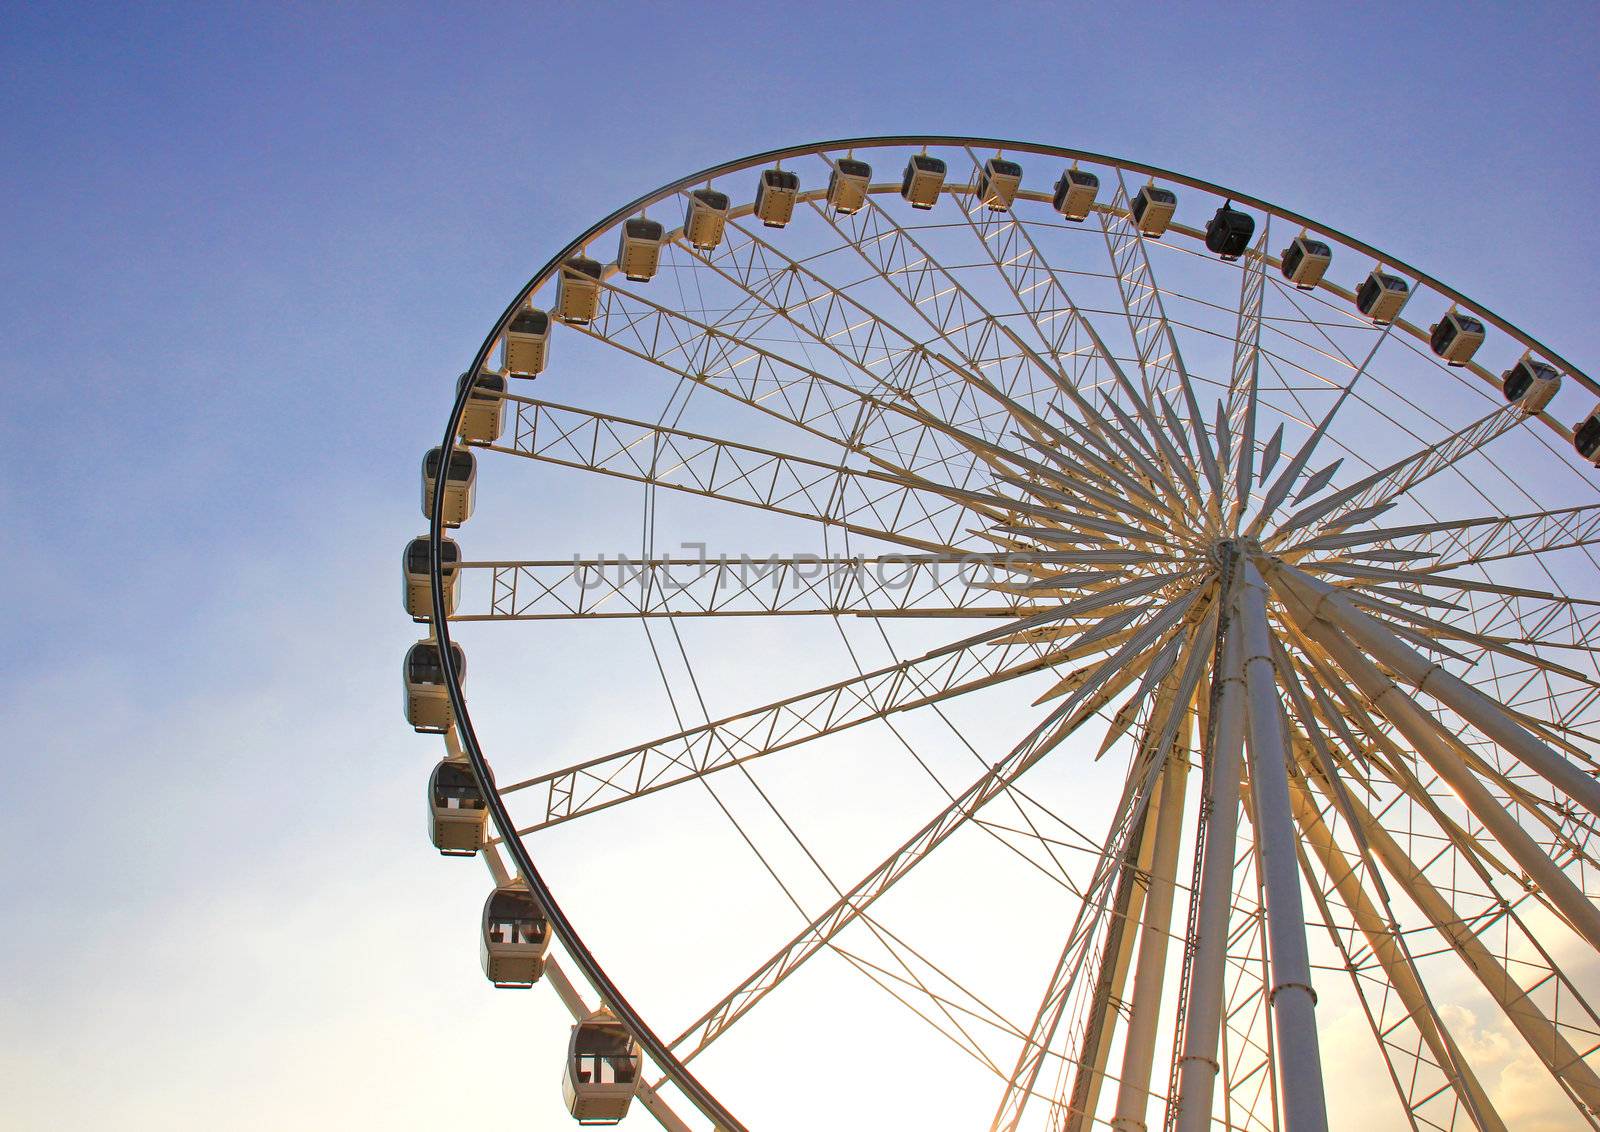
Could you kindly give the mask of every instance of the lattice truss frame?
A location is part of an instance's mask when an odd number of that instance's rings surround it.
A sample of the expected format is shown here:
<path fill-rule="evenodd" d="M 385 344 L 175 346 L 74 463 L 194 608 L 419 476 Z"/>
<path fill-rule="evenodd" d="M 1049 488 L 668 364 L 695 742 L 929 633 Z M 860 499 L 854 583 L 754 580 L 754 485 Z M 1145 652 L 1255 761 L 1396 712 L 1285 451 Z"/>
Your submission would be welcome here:
<path fill-rule="evenodd" d="M 678 1065 L 702 1055 L 822 953 L 844 962 L 977 1064 L 994 1089 L 992 1128 L 1314 1129 L 1327 1126 L 1313 988 L 1343 981 L 1410 1128 L 1446 1130 L 1508 1126 L 1437 986 L 1470 985 L 1544 1071 L 1576 1122 L 1600 1129 L 1600 1023 L 1583 967 L 1600 945 L 1600 661 L 1600 492 L 1555 410 L 1577 409 L 1594 383 L 1574 370 L 1551 411 L 1529 414 L 1499 398 L 1499 374 L 1479 363 L 1448 367 L 1429 352 L 1426 311 L 1471 310 L 1512 350 L 1556 356 L 1431 278 L 1398 266 L 1411 291 L 1402 315 L 1376 326 L 1351 305 L 1372 250 L 1284 211 L 1180 177 L 1181 217 L 1159 240 L 1141 229 L 1129 204 L 1147 181 L 1143 167 L 1085 156 L 1101 187 L 1087 220 L 1066 221 L 1037 186 L 996 197 L 987 146 L 935 139 L 949 172 L 933 210 L 909 209 L 893 181 L 875 182 L 855 212 L 831 208 L 825 189 L 842 149 L 787 154 L 803 185 L 786 228 L 762 227 L 750 199 L 758 163 L 722 170 L 708 182 L 740 199 L 713 249 L 668 231 L 653 281 L 629 281 L 607 264 L 591 320 L 552 329 L 550 375 L 511 383 L 495 437 L 470 437 L 485 476 L 515 482 L 523 464 L 634 487 L 649 530 L 672 506 L 810 533 L 814 554 L 740 548 L 464 559 L 451 567 L 457 635 L 518 622 L 619 621 L 712 632 L 718 618 L 807 618 L 878 636 L 892 654 L 829 682 L 559 765 L 496 752 L 500 793 L 534 857 L 547 830 L 648 797 L 755 779 L 769 759 L 804 759 L 811 744 L 861 728 L 917 756 L 898 720 L 934 713 L 981 759 L 971 782 L 936 776 L 946 805 L 856 880 L 827 873 L 830 900 L 794 903 L 800 928 L 668 1043 Z M 976 831 L 1058 892 L 1065 937 L 1027 1012 L 999 1008 L 880 913 L 877 901 L 962 831 Z M 1072 756 L 1123 767 L 1122 788 L 1087 831 L 1028 789 L 1031 768 Z M 1300 231 L 1333 245 L 1337 276 L 1304 291 L 1285 281 L 1274 246 Z M 1195 218 L 1228 199 L 1253 210 L 1258 233 L 1234 260 L 1218 262 Z M 573 405 L 564 354 L 598 387 L 608 368 L 660 383 L 661 417 L 643 419 L 631 383 Z M 962 701 L 1025 687 L 1034 713 L 977 733 L 954 717 Z M 1069 152 L 1023 146 L 1028 187 L 1078 161 Z M 648 1107 L 673 1128 L 673 1064 L 664 1064 Z M 915 145 L 861 146 L 879 174 L 897 171 Z M 677 215 L 697 182 L 648 201 L 648 212 Z M 533 301 L 555 309 L 554 278 L 529 284 Z M 590 249 L 616 240 L 615 224 L 590 234 Z"/>

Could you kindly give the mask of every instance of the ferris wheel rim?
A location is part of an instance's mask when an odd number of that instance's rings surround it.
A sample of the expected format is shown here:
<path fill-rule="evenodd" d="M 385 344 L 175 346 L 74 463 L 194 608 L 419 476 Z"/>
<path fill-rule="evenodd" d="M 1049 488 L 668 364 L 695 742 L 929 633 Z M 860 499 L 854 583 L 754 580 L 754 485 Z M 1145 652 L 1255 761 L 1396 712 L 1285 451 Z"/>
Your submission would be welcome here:
<path fill-rule="evenodd" d="M 520 290 L 490 330 L 466 372 L 479 373 L 515 314 L 541 286 L 552 278 L 566 259 L 583 251 L 594 239 L 640 210 L 702 182 L 771 162 L 844 150 L 914 146 L 960 146 L 990 148 L 1100 164 L 1224 196 L 1333 239 L 1409 276 L 1475 313 L 1552 362 L 1592 392 L 1600 393 L 1600 384 L 1526 332 L 1428 274 L 1353 237 L 1251 195 L 1164 168 L 1102 154 L 1039 143 L 955 135 L 890 135 L 830 140 L 774 149 L 710 166 L 644 194 L 607 215 L 561 249 Z M 548 914 L 554 934 L 601 999 L 630 1029 L 659 1068 L 701 1112 L 730 1132 L 743 1132 L 744 1127 L 700 1081 L 633 1008 L 588 949 L 541 876 L 492 778 L 467 707 L 451 643 L 450 618 L 442 585 L 445 493 L 439 490 L 433 499 L 428 532 L 433 634 L 437 637 L 442 674 L 462 748 L 480 781 L 489 784 L 484 796 L 492 823 L 521 875 Z M 463 383 L 454 402 L 441 446 L 443 460 L 467 445 L 459 439 L 459 429 L 472 392 L 471 383 Z"/>

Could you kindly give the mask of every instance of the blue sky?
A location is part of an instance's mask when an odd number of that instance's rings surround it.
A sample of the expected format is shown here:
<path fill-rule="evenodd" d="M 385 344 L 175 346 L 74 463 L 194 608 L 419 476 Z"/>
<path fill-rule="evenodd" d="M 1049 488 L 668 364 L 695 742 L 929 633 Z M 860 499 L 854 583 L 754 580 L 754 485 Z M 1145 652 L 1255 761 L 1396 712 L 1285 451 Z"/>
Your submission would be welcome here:
<path fill-rule="evenodd" d="M 440 433 L 454 377 L 505 302 L 553 249 L 623 200 L 693 169 L 752 151 L 826 137 L 921 131 L 1015 137 L 1127 156 L 1237 187 L 1366 239 L 1451 283 L 1590 369 L 1600 364 L 1593 206 L 1600 172 L 1593 6 L 1338 5 L 655 5 L 11 5 L 0 8 L 0 264 L 7 300 L 0 308 L 1 441 L 13 470 L 0 487 L 12 561 L 3 609 L 14 789 L 0 803 L 4 851 L 0 1068 L 0 1124 L 35 1129 L 98 1121 L 125 1128 L 319 1124 L 294 1088 L 311 1082 L 323 1116 L 420 1128 L 442 1104 L 407 1068 L 470 1071 L 480 1055 L 508 1073 L 522 1063 L 521 1033 L 560 1026 L 551 1004 L 483 1003 L 469 953 L 479 882 L 439 868 L 423 841 L 420 793 L 426 762 L 400 720 L 396 668 L 412 632 L 396 605 L 394 560 L 417 526 L 415 462 Z M 441 971 L 438 948 L 460 936 L 462 968 Z M 436 1047 L 451 1032 L 492 1051 Z"/>

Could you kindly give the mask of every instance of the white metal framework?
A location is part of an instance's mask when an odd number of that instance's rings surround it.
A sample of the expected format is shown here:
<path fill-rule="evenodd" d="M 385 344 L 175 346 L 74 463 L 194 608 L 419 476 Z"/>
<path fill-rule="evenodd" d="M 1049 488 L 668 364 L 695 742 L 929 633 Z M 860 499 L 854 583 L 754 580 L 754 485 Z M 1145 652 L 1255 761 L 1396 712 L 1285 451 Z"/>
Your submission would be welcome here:
<path fill-rule="evenodd" d="M 1442 283 L 1343 234 L 1244 194 L 1105 155 L 989 139 L 895 137 L 797 147 L 715 167 L 638 199 L 565 247 L 508 306 L 470 368 L 506 379 L 461 384 L 442 454 L 469 445 L 478 457 L 477 507 L 443 560 L 443 492 L 432 493 L 432 636 L 451 707 L 445 754 L 477 778 L 489 816 L 481 850 L 496 886 L 527 885 L 559 942 L 543 971 L 576 1019 L 618 1019 L 644 1049 L 635 1101 L 666 1128 L 1262 1129 L 1315 1132 L 1365 1118 L 1375 1127 L 1502 1130 L 1539 1118 L 1600 1129 L 1600 739 L 1600 475 L 1573 443 L 1600 387 L 1561 356 Z M 1540 366 L 1537 404 L 1500 375 Z M 1057 212 L 1052 188 L 1072 170 L 1073 204 Z M 1220 256 L 1206 245 L 1213 213 L 1231 241 Z M 459 656 L 474 655 L 471 716 Z"/>

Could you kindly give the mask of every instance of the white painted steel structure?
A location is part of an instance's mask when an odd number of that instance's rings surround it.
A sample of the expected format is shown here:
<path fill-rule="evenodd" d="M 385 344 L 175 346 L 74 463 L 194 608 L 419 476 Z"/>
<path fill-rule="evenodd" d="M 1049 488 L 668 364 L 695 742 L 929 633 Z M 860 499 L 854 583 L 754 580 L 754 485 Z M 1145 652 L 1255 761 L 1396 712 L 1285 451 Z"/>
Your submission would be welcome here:
<path fill-rule="evenodd" d="M 537 365 L 508 365 L 503 427 L 483 428 L 463 386 L 444 443 L 478 452 L 480 515 L 428 514 L 434 548 L 431 638 L 493 655 L 513 621 L 534 641 L 529 667 L 554 687 L 593 659 L 607 682 L 658 676 L 660 692 L 628 691 L 613 719 L 547 722 L 565 702 L 520 675 L 496 708 L 516 715 L 531 697 L 544 721 L 527 749 L 502 746 L 492 783 L 451 650 L 440 648 L 452 707 L 446 755 L 490 784 L 482 848 L 495 885 L 524 884 L 547 912 L 559 949 L 544 976 L 577 1019 L 595 1009 L 566 974 L 568 962 L 640 1043 L 652 1073 L 633 1098 L 667 1129 L 887 1126 L 845 1079 L 829 1076 L 828 1047 L 861 1040 L 845 976 L 884 992 L 875 1018 L 905 1021 L 907 1037 L 871 1028 L 873 1063 L 967 1128 L 1325 1130 L 1342 1066 L 1324 1063 L 1332 1018 L 1355 1019 L 1388 1078 L 1392 1127 L 1499 1130 L 1508 1126 L 1482 1056 L 1484 1032 L 1518 1043 L 1573 1127 L 1600 1128 L 1600 474 L 1572 448 L 1600 385 L 1544 345 L 1465 296 L 1337 230 L 1191 176 L 1043 144 L 914 136 L 800 146 L 717 166 L 630 202 L 551 257 L 491 331 L 466 373 L 493 372 L 514 316 L 555 309 Z M 632 999 L 557 898 L 636 900 L 607 869 L 637 863 L 676 892 L 694 947 L 669 955 L 655 923 L 604 940 L 607 955 L 624 954 Z M 726 193 L 715 225 L 667 231 L 648 273 L 604 265 L 592 295 L 557 295 L 561 265 L 625 243 L 618 231 L 630 216 L 696 216 Z M 1566 376 L 1550 403 L 1506 404 L 1500 374 L 1526 357 Z M 1225 202 L 1247 211 L 1256 238 L 1236 260 L 1206 252 L 1204 223 Z M 1454 312 L 1483 324 L 1485 341 L 1436 357 L 1426 327 Z M 1376 321 L 1357 308 L 1356 291 L 1375 272 L 1405 283 L 1404 306 Z M 1053 188 L 1069 167 L 1099 178 L 1084 220 L 1053 208 Z M 1177 195 L 1157 241 L 1128 206 L 1147 184 Z M 782 205 L 757 209 L 759 171 L 782 167 Z M 747 860 L 761 890 L 704 895 Z M 737 836 L 701 860 L 670 861 L 716 829 Z M 1280 252 L 1298 241 L 1332 262 L 1284 270 Z M 441 562 L 445 523 L 461 516 L 459 561 Z M 540 864 L 594 851 L 556 882 Z M 901 171 L 943 163 L 936 192 Z M 493 697 L 489 662 L 474 664 L 474 696 Z M 663 704 L 665 727 L 642 726 L 649 703 Z"/>

